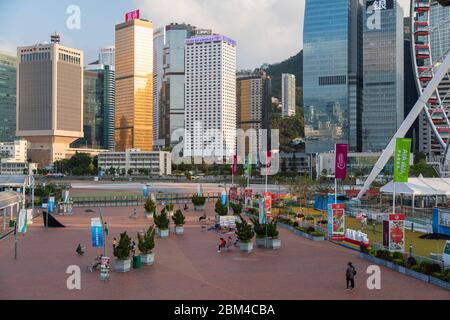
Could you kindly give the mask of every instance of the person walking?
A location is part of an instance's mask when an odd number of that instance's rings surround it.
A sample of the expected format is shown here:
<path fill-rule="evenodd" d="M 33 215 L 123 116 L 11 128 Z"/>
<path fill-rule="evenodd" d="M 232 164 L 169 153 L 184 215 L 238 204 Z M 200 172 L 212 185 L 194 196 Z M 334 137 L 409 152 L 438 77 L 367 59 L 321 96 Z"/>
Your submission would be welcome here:
<path fill-rule="evenodd" d="M 115 238 L 113 238 L 113 243 L 112 241 L 113 245 L 113 249 L 115 249 L 117 245 L 117 239 Z"/>
<path fill-rule="evenodd" d="M 109 235 L 109 231 L 107 222 L 105 220 L 104 224 L 104 228 L 105 236 L 108 236 Z"/>
<path fill-rule="evenodd" d="M 348 265 L 346 272 L 347 288 L 347 290 L 353 290 L 355 287 L 355 277 L 357 273 L 355 268 L 352 263 L 353 262 L 349 262 Z"/>
<path fill-rule="evenodd" d="M 132 253 L 133 257 L 135 257 L 136 251 L 136 244 L 134 240 L 132 242 L 131 250 L 132 248 Z"/>

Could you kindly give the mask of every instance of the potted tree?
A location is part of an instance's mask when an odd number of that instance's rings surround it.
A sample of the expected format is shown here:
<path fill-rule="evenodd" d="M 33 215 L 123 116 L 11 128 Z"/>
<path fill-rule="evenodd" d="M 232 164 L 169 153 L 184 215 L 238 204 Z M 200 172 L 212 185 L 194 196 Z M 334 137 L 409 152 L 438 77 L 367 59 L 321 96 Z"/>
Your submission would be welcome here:
<path fill-rule="evenodd" d="M 173 216 L 174 212 L 174 205 L 171 203 L 170 203 L 166 205 L 165 207 L 167 214 L 168 212 L 169 217 Z"/>
<path fill-rule="evenodd" d="M 272 221 L 266 225 L 267 231 L 267 238 L 268 236 L 267 243 L 267 248 L 276 250 L 281 248 L 281 241 L 279 238 L 279 232 L 277 229 L 277 221 Z"/>
<path fill-rule="evenodd" d="M 234 215 L 240 215 L 242 213 L 243 207 L 241 204 L 237 203 L 232 203 L 231 206 L 233 210 Z"/>
<path fill-rule="evenodd" d="M 250 219 L 253 225 L 253 228 L 255 232 L 256 236 L 256 246 L 259 247 L 266 247 L 267 239 L 267 226 L 264 224 L 260 224 L 259 219 L 260 218 L 252 217 Z"/>
<path fill-rule="evenodd" d="M 140 255 L 142 264 L 145 265 L 153 265 L 154 261 L 154 253 L 151 251 L 154 249 L 155 245 L 155 239 L 154 241 L 155 234 L 155 230 L 154 226 L 150 226 L 147 232 L 143 235 L 142 236 L 139 232 L 138 235 L 138 247 L 141 253 Z"/>
<path fill-rule="evenodd" d="M 255 231 L 254 233 L 253 228 L 247 221 L 241 217 L 240 216 L 240 221 L 236 221 L 236 234 L 240 242 L 240 250 L 248 253 L 252 252 L 253 248 L 253 244 L 252 240 L 255 235 Z"/>
<path fill-rule="evenodd" d="M 154 199 L 150 198 L 151 197 L 147 198 L 145 203 L 144 206 L 146 218 L 149 219 L 156 211 L 156 204 L 153 200 Z"/>
<path fill-rule="evenodd" d="M 224 216 L 228 215 L 228 207 L 222 203 L 221 199 L 218 199 L 218 200 L 215 205 L 215 212 L 220 216 Z"/>
<path fill-rule="evenodd" d="M 116 258 L 114 266 L 116 272 L 129 272 L 131 269 L 131 261 L 130 257 L 131 249 L 131 240 L 125 231 L 120 236 L 119 242 L 115 248 L 113 253 Z"/>
<path fill-rule="evenodd" d="M 194 194 L 192 197 L 192 202 L 194 206 L 196 212 L 197 211 L 203 211 L 205 208 L 206 198 L 197 194 Z"/>
<path fill-rule="evenodd" d="M 177 210 L 173 216 L 172 219 L 174 221 L 176 228 L 175 227 L 175 232 L 177 235 L 181 235 L 184 234 L 185 216 L 183 214 L 181 210 Z"/>
<path fill-rule="evenodd" d="M 157 215 L 156 211 L 153 216 L 155 225 L 157 226 L 157 231 L 159 235 L 161 238 L 165 238 L 169 237 L 169 221 L 166 210 L 164 208 L 161 213 L 162 214 Z"/>

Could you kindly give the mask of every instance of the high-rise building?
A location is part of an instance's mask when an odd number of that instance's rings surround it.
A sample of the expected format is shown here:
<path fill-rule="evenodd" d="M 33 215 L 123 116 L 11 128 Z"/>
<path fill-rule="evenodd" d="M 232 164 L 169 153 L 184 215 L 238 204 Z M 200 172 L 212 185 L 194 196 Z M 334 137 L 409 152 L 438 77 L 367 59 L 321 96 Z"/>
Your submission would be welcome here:
<path fill-rule="evenodd" d="M 153 148 L 153 23 L 147 20 L 138 18 L 129 20 L 126 22 L 116 25 L 115 29 L 116 45 L 116 94 L 115 129 L 116 151 L 123 151 L 136 148 L 146 151 L 151 151 Z"/>
<path fill-rule="evenodd" d="M 83 147 L 87 148 L 104 149 L 114 150 L 114 98 L 115 94 L 114 71 L 114 66 L 99 64 L 97 60 L 86 67 L 84 73 L 84 108 L 83 119 L 84 137 L 73 143 L 71 147 L 78 148 Z"/>
<path fill-rule="evenodd" d="M 250 146 L 246 146 L 246 152 L 250 151 L 254 154 L 257 154 L 258 150 L 260 149 L 262 136 L 258 135 L 261 129 L 271 130 L 272 112 L 271 77 L 267 76 L 266 71 L 256 70 L 253 72 L 242 72 L 237 74 L 237 128 L 246 131 L 250 129 L 254 129 L 257 135 L 254 144 Z M 270 139 L 270 132 L 266 138 Z"/>
<path fill-rule="evenodd" d="M 16 136 L 16 67 L 17 59 L 16 57 L 5 52 L 0 52 L 0 113 L 1 117 L 0 122 L 0 141 L 11 142 L 15 140 Z"/>
<path fill-rule="evenodd" d="M 189 38 L 185 42 L 186 89 L 185 98 L 186 108 L 185 125 L 186 131 L 184 155 L 200 157 L 204 156 L 220 158 L 224 156 L 228 157 L 234 154 L 236 149 L 236 42 L 228 37 L 220 35 L 202 36 Z"/>
<path fill-rule="evenodd" d="M 363 115 L 362 120 L 363 152 L 377 152 L 385 149 L 404 119 L 404 29 L 403 10 L 396 0 L 386 0 L 385 6 L 375 5 L 376 1 L 370 0 L 364 0 L 364 22 L 373 20 L 375 24 L 365 23 L 363 29 L 363 77 L 364 81 L 363 98 Z"/>
<path fill-rule="evenodd" d="M 100 48 L 99 59 L 99 64 L 106 65 L 115 66 L 115 48 L 114 46 L 110 46 L 108 47 Z"/>
<path fill-rule="evenodd" d="M 17 136 L 22 137 L 29 142 L 28 151 L 30 160 L 43 166 L 49 165 L 58 160 L 64 159 L 70 144 L 77 139 L 83 137 L 83 52 L 61 45 L 59 36 L 55 34 L 52 38 L 51 44 L 40 44 L 18 48 L 17 93 Z"/>
<path fill-rule="evenodd" d="M 172 23 L 162 28 L 156 29 L 154 33 L 154 103 L 155 107 L 154 124 L 157 129 L 158 144 L 168 147 L 179 143 L 179 141 L 170 141 L 174 131 L 184 128 L 185 120 L 185 40 L 190 37 L 197 35 L 212 35 L 212 30 L 199 29 L 188 24 Z"/>
<path fill-rule="evenodd" d="M 335 150 L 335 143 L 347 143 L 351 151 L 358 151 L 361 147 L 361 112 L 362 108 L 361 43 L 362 6 L 360 0 L 307 0 L 306 5 L 304 31 L 304 56 L 303 83 L 306 153 L 319 153 Z"/>
<path fill-rule="evenodd" d="M 282 113 L 283 117 L 288 117 L 296 115 L 296 80 L 295 75 L 289 74 L 282 74 Z"/>

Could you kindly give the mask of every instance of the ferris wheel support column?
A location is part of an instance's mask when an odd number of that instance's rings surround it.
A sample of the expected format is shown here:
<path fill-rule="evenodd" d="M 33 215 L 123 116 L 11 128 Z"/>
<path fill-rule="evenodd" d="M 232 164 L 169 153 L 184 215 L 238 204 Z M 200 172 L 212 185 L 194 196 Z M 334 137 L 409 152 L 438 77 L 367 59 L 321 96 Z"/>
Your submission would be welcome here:
<path fill-rule="evenodd" d="M 359 200 L 365 194 L 387 163 L 394 153 L 397 138 L 404 138 L 408 131 L 414 123 L 422 111 L 427 111 L 426 105 L 431 97 L 438 87 L 450 68 L 450 52 L 445 58 L 442 64 L 440 65 L 433 78 L 423 92 L 413 108 L 392 139 L 375 165 L 371 173 L 365 183 L 363 188 L 360 192 L 357 197 Z"/>

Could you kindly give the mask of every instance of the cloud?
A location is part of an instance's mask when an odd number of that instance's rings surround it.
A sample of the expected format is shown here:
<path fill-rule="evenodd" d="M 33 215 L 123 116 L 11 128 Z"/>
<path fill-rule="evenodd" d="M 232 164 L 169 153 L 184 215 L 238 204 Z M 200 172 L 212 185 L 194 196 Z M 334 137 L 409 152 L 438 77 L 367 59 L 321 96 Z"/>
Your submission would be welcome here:
<path fill-rule="evenodd" d="M 1 51 L 15 55 L 17 51 L 17 45 L 11 42 L 10 42 L 0 39 L 0 51 Z"/>
<path fill-rule="evenodd" d="M 141 15 L 153 21 L 156 28 L 174 22 L 183 23 L 189 23 L 200 28 L 208 28 L 217 33 L 229 36 L 238 42 L 238 68 L 250 68 L 259 67 L 261 64 L 279 62 L 297 53 L 302 48 L 302 31 L 304 8 L 304 0 L 181 0 L 155 0 L 151 1 L 141 0 L 134 0 L 137 7 L 141 9 Z"/>

